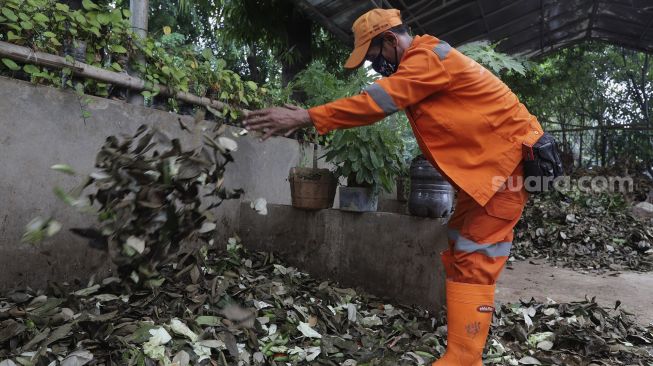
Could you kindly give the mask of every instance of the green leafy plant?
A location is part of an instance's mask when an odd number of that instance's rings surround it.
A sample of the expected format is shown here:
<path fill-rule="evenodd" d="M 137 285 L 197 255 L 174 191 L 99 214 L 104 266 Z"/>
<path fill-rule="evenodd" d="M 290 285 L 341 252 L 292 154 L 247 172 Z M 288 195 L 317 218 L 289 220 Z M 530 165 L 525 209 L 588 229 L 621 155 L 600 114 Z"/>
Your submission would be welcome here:
<path fill-rule="evenodd" d="M 289 87 L 303 91 L 307 95 L 306 104 L 312 106 L 324 104 L 337 99 L 357 94 L 366 86 L 372 83 L 377 78 L 370 74 L 369 69 L 362 67 L 358 69 L 347 78 L 339 78 L 327 68 L 325 64 L 319 61 L 315 61 L 308 66 L 306 70 L 302 71 Z"/>
<path fill-rule="evenodd" d="M 474 42 L 467 43 L 457 48 L 460 52 L 473 59 L 482 65 L 491 70 L 496 74 L 513 72 L 523 76 L 530 67 L 528 61 L 523 58 L 502 53 L 496 50 L 498 44 L 485 41 L 476 41 Z"/>
<path fill-rule="evenodd" d="M 294 91 L 300 91 L 306 95 L 305 106 L 308 107 L 315 106 L 327 103 L 337 99 L 353 95 L 358 93 L 367 85 L 373 82 L 375 78 L 364 68 L 359 69 L 347 78 L 340 78 L 330 71 L 322 61 L 315 61 L 309 65 L 306 69 L 299 73 L 296 79 L 288 85 L 287 89 L 291 90 L 285 94 L 289 95 Z M 306 140 L 317 144 L 328 145 L 332 135 L 320 136 L 314 131 L 306 136 Z"/>
<path fill-rule="evenodd" d="M 402 155 L 404 148 L 401 138 L 396 134 L 395 127 L 388 121 L 382 121 L 373 126 L 363 127 L 355 129 L 336 131 L 330 143 L 326 157 L 327 161 L 336 165 L 335 173 L 342 177 L 347 177 L 349 186 L 366 186 L 373 187 L 377 191 L 382 188 L 387 191 L 391 191 L 394 184 L 394 177 L 400 174 L 401 169 Z"/>

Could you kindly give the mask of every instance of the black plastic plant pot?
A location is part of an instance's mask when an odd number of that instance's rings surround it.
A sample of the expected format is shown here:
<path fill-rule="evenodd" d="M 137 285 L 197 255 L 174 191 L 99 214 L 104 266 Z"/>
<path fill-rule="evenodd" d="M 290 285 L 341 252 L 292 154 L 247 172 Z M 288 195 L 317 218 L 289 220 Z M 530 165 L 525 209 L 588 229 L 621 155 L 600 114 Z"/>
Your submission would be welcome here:
<path fill-rule="evenodd" d="M 410 214 L 414 216 L 434 218 L 441 218 L 449 216 L 452 212 L 454 196 L 454 191 L 451 185 L 447 182 L 433 165 L 421 155 L 412 160 L 410 170 L 411 188 L 408 203 L 408 207 Z"/>

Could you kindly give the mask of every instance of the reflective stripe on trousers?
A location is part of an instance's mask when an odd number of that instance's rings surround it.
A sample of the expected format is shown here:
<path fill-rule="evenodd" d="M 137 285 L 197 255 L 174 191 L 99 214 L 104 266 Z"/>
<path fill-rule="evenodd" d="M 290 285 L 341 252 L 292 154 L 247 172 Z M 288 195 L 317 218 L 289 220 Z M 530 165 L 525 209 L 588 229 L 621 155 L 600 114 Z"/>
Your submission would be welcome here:
<path fill-rule="evenodd" d="M 502 242 L 491 244 L 480 244 L 461 236 L 457 230 L 453 229 L 448 229 L 448 236 L 449 240 L 454 241 L 453 249 L 458 252 L 471 253 L 479 253 L 491 258 L 502 257 L 506 257 L 510 255 L 510 251 L 512 246 L 512 242 Z"/>

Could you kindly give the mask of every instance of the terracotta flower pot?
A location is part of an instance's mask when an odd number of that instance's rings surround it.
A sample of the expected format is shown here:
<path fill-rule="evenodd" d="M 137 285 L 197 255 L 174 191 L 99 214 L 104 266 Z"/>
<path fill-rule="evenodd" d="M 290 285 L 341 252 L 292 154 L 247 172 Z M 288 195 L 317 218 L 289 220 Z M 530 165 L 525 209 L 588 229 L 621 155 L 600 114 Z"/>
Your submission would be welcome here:
<path fill-rule="evenodd" d="M 333 206 L 333 202 L 337 186 L 337 180 L 333 174 L 327 169 L 307 168 L 295 167 L 290 170 L 288 179 L 290 184 L 292 202 L 292 206 L 296 208 L 310 210 L 316 210 L 330 208 Z"/>

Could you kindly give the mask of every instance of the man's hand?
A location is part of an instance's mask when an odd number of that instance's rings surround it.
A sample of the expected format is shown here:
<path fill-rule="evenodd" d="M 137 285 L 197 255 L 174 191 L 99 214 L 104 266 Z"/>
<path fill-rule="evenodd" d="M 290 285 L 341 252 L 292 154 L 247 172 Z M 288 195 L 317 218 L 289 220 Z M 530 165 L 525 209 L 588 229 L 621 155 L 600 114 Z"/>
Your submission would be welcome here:
<path fill-rule="evenodd" d="M 261 140 L 265 140 L 273 135 L 282 134 L 287 137 L 300 128 L 311 126 L 312 124 L 308 111 L 300 107 L 288 104 L 283 107 L 276 107 L 253 111 L 246 116 L 243 122 L 246 129 L 253 131 L 259 131 L 265 133 Z"/>

